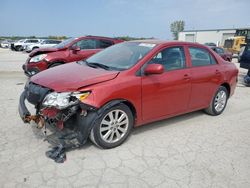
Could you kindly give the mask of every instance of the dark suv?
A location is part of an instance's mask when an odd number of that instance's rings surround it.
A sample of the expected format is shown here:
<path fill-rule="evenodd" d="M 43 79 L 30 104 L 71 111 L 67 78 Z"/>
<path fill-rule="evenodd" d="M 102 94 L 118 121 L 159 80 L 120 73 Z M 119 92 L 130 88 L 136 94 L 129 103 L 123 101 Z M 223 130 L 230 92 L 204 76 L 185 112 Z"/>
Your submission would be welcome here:
<path fill-rule="evenodd" d="M 244 78 L 244 82 L 246 85 L 246 86 L 250 87 L 250 44 L 249 44 L 247 45 L 246 45 L 244 50 L 242 54 L 239 59 L 240 65 L 241 68 L 248 69 L 247 75 Z"/>
<path fill-rule="evenodd" d="M 112 38 L 93 36 L 83 36 L 85 37 L 74 38 L 70 38 L 60 43 L 52 48 L 46 48 L 34 50 L 29 56 L 29 58 L 25 61 L 27 62 L 23 65 L 23 69 L 25 73 L 29 77 L 38 73 L 39 72 L 47 69 L 53 67 L 67 63 L 86 59 L 87 58 L 105 48 L 117 43 L 124 42 L 121 40 Z"/>
<path fill-rule="evenodd" d="M 249 71 L 250 67 L 250 44 L 248 45 L 246 45 L 244 50 L 241 56 L 240 57 L 240 61 L 239 59 L 240 65 L 240 67 L 243 68 L 248 69 Z"/>

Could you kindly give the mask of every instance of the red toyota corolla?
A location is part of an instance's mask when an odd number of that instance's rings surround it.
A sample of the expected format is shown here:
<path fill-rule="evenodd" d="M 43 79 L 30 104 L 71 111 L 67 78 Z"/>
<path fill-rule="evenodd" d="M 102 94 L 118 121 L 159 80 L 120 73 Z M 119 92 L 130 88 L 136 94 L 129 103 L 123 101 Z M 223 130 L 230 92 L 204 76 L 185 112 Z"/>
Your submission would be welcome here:
<path fill-rule="evenodd" d="M 80 146 L 85 143 L 88 137 L 97 145 L 103 148 L 113 148 L 124 142 L 133 128 L 151 122 L 194 111 L 204 109 L 209 115 L 219 115 L 224 111 L 228 99 L 234 92 L 236 86 L 238 70 L 235 65 L 224 60 L 212 50 L 200 44 L 172 41 L 143 40 L 122 43 L 112 46 L 92 56 L 86 60 L 68 64 L 44 71 L 32 77 L 26 85 L 25 89 L 20 98 L 19 111 L 21 118 L 26 122 L 33 120 L 41 127 L 56 127 L 60 134 L 59 142 L 64 148 Z M 24 103 L 25 98 L 36 107 L 36 115 L 30 115 Z M 47 155 L 56 154 L 57 147 Z"/>

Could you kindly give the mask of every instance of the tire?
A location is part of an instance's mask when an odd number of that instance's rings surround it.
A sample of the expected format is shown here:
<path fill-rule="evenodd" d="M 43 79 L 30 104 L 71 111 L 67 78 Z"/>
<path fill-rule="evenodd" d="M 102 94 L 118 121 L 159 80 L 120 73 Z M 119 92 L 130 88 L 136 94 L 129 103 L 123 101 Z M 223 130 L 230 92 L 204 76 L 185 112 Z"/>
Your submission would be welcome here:
<path fill-rule="evenodd" d="M 16 51 L 22 51 L 22 46 L 17 46 L 15 47 Z"/>
<path fill-rule="evenodd" d="M 48 67 L 51 68 L 64 64 L 62 63 L 53 63 Z"/>
<path fill-rule="evenodd" d="M 34 47 L 33 46 L 32 51 L 38 49 L 40 47 Z"/>
<path fill-rule="evenodd" d="M 227 104 L 228 99 L 229 95 L 228 91 L 224 86 L 220 86 L 218 90 L 216 92 L 208 108 L 206 109 L 205 110 L 206 113 L 210 115 L 215 116 L 220 115 L 224 110 Z"/>
<path fill-rule="evenodd" d="M 108 149 L 116 147 L 120 145 L 126 140 L 129 135 L 134 124 L 134 117 L 131 111 L 127 105 L 121 103 L 121 104 L 117 105 L 105 110 L 98 120 L 97 119 L 91 131 L 90 136 L 91 141 L 99 147 L 106 149 Z M 119 124 L 118 121 L 123 122 L 123 124 Z M 113 120 L 112 122 L 112 118 L 113 116 Z"/>
<path fill-rule="evenodd" d="M 244 78 L 244 83 L 246 87 L 250 87 L 250 76 L 246 75 Z"/>

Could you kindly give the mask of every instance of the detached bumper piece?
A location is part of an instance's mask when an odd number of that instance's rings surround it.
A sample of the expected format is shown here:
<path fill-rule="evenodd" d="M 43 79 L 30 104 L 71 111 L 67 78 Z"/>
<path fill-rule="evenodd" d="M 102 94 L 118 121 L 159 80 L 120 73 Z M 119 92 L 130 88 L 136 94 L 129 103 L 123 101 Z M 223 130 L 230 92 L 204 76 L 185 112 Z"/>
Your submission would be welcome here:
<path fill-rule="evenodd" d="M 58 145 L 58 146 L 53 148 L 53 149 L 46 152 L 46 156 L 49 158 L 53 159 L 54 161 L 58 163 L 62 163 L 66 161 L 66 154 L 65 149 L 63 145 Z"/>
<path fill-rule="evenodd" d="M 24 123 L 30 123 L 31 120 L 35 121 L 38 124 L 43 121 L 40 115 L 31 115 L 27 108 L 25 104 L 25 102 L 26 98 L 31 104 L 35 105 L 36 109 L 40 108 L 39 107 L 39 106 L 46 95 L 49 91 L 49 89 L 47 88 L 42 87 L 32 83 L 29 83 L 29 84 L 25 86 L 25 89 L 21 95 L 19 101 L 19 106 L 18 108 L 19 114 Z"/>
<path fill-rule="evenodd" d="M 19 106 L 18 108 L 19 114 L 24 123 L 28 123 L 30 122 L 30 118 L 29 118 L 31 115 L 27 108 L 25 104 L 26 94 L 25 90 L 21 95 L 19 101 Z"/>
<path fill-rule="evenodd" d="M 66 159 L 66 151 L 70 149 L 77 148 L 81 146 L 77 139 L 78 138 L 78 134 L 74 132 L 72 132 L 67 134 L 59 136 L 53 134 L 49 136 L 44 140 L 47 140 L 53 146 L 52 149 L 46 152 L 46 156 L 51 159 L 58 163 L 63 163 Z"/>

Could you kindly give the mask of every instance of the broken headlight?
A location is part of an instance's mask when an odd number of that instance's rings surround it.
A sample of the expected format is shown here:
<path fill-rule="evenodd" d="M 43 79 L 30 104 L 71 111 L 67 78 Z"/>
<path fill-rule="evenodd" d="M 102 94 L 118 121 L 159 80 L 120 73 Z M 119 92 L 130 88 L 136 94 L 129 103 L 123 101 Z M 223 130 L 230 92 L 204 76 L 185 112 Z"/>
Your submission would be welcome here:
<path fill-rule="evenodd" d="M 49 94 L 44 98 L 42 105 L 46 107 L 54 107 L 58 109 L 64 109 L 68 107 L 76 104 L 80 101 L 85 100 L 83 99 L 87 98 L 90 93 L 91 92 L 82 92 L 84 93 L 78 92 L 65 92 L 61 93 L 53 92 Z"/>

